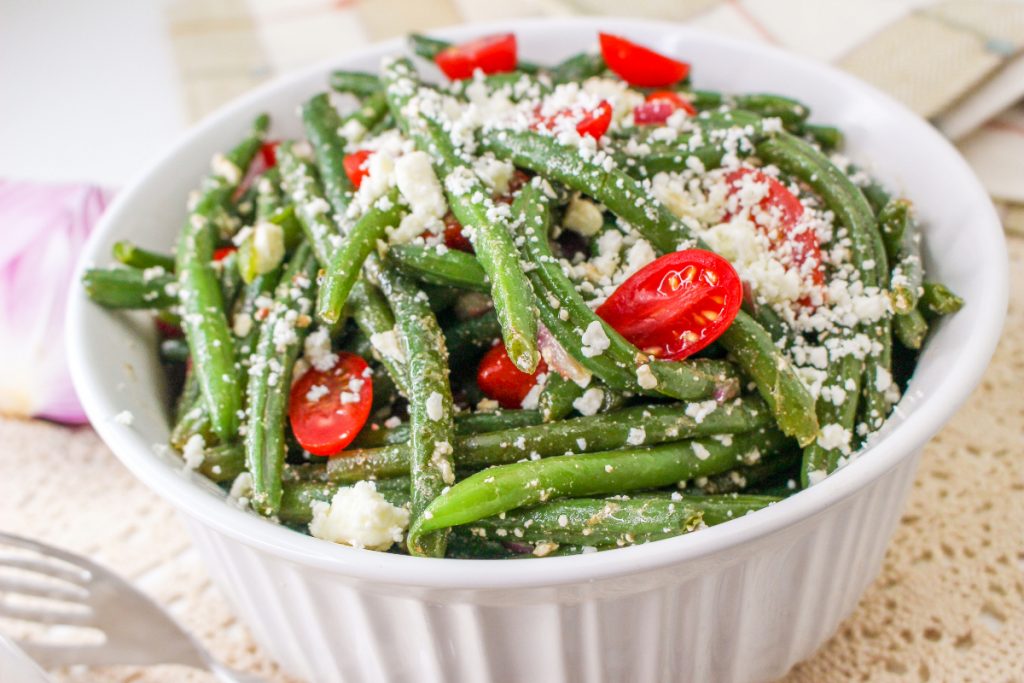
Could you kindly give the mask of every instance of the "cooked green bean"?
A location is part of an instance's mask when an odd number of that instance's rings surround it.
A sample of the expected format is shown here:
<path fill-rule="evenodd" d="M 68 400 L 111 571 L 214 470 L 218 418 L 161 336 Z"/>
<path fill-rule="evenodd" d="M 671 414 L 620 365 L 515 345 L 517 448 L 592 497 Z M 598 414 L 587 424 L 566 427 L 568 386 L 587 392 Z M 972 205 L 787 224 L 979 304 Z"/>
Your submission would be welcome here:
<path fill-rule="evenodd" d="M 453 406 L 443 334 L 423 294 L 402 275 L 384 262 L 377 270 L 376 275 L 392 307 L 408 375 L 417 380 L 409 382 L 410 447 L 411 503 L 412 520 L 418 520 L 443 489 L 456 483 L 452 459 L 454 435 L 453 422 Z M 422 534 L 410 531 L 407 539 L 411 554 L 440 557 L 444 555 L 446 533 Z"/>
<path fill-rule="evenodd" d="M 964 300 L 958 296 L 943 284 L 924 281 L 923 286 L 923 292 L 921 296 L 921 308 L 926 315 L 934 317 L 950 315 L 960 310 L 964 304 Z"/>
<path fill-rule="evenodd" d="M 251 502 L 255 510 L 269 517 L 277 514 L 281 505 L 281 478 L 287 446 L 285 428 L 293 367 L 310 324 L 309 315 L 311 305 L 309 291 L 315 281 L 318 265 L 310 247 L 302 245 L 294 254 L 283 274 L 267 319 L 261 326 L 247 393 L 248 420 L 245 435 L 246 466 L 253 478 Z M 283 327 L 290 329 L 291 334 L 280 334 Z"/>
<path fill-rule="evenodd" d="M 214 173 L 207 177 L 179 239 L 176 262 L 183 313 L 183 327 L 214 432 L 222 439 L 229 440 L 236 434 L 242 405 L 241 384 L 235 368 L 235 352 L 217 276 L 212 264 L 214 248 L 224 228 L 224 205 L 238 186 L 246 169 L 258 150 L 269 126 L 269 119 L 264 114 L 254 122 L 251 134 L 225 156 L 214 161 Z"/>
<path fill-rule="evenodd" d="M 173 256 L 148 250 L 138 246 L 128 240 L 120 240 L 114 244 L 112 251 L 116 260 L 123 264 L 134 268 L 145 269 L 159 267 L 170 273 L 174 273 L 175 263 Z"/>
<path fill-rule="evenodd" d="M 584 394 L 585 388 L 571 380 L 565 379 L 557 372 L 550 370 L 545 384 L 538 399 L 538 407 L 545 422 L 555 422 L 563 419 L 574 410 L 573 403 Z"/>
<path fill-rule="evenodd" d="M 494 204 L 486 188 L 467 163 L 458 153 L 448 135 L 438 123 L 420 113 L 414 120 L 408 120 L 401 112 L 418 85 L 408 60 L 393 60 L 385 69 L 384 78 L 393 115 L 410 134 L 420 149 L 431 154 L 438 176 L 445 178 L 446 194 L 451 210 L 462 225 L 473 227 L 468 231 L 479 262 L 491 283 L 491 294 L 503 333 L 504 342 L 510 359 L 522 372 L 533 373 L 540 358 L 536 343 L 536 324 L 533 308 L 533 296 L 528 282 L 520 267 L 518 254 L 506 224 L 506 207 Z"/>
<path fill-rule="evenodd" d="M 581 417 L 537 425 L 459 436 L 453 442 L 455 464 L 460 467 L 476 468 L 513 463 L 520 460 L 618 449 L 641 443 L 650 445 L 690 438 L 747 432 L 770 425 L 771 417 L 759 399 L 746 399 L 734 405 L 719 406 L 698 404 L 683 404 L 639 406 L 587 417 Z M 335 481 L 352 482 L 367 478 L 388 478 L 408 473 L 411 448 L 406 444 L 393 444 L 382 448 L 347 452 L 328 460 L 328 477 Z"/>
<path fill-rule="evenodd" d="M 383 90 L 379 77 L 369 73 L 338 70 L 331 73 L 329 79 L 331 88 L 339 92 L 350 93 L 360 97 L 368 97 Z"/>
<path fill-rule="evenodd" d="M 728 446 L 712 438 L 676 442 L 650 447 L 549 458 L 488 468 L 461 481 L 437 498 L 413 524 L 410 533 L 423 533 L 469 523 L 517 508 L 530 506 L 560 497 L 585 497 L 664 487 L 695 477 L 712 475 L 730 469 L 755 453 L 762 457 L 783 447 L 787 440 L 781 432 L 773 429 L 764 429 L 734 436 Z"/>
<path fill-rule="evenodd" d="M 422 282 L 484 292 L 490 291 L 490 286 L 486 274 L 475 257 L 462 251 L 405 244 L 392 246 L 387 254 L 404 273 Z"/>
<path fill-rule="evenodd" d="M 87 295 L 95 302 L 107 308 L 132 309 L 160 309 L 178 305 L 177 284 L 173 275 L 161 274 L 130 268 L 114 268 L 106 269 L 90 268 L 83 274 L 83 282 Z"/>

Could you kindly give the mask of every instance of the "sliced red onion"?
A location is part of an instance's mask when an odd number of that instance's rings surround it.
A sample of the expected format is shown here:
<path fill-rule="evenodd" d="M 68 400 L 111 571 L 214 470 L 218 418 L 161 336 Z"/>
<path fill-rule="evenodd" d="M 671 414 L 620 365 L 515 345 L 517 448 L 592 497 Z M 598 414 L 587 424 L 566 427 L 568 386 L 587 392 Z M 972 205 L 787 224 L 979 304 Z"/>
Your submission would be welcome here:
<path fill-rule="evenodd" d="M 0 221 L 5 235 L 0 242 L 0 413 L 28 417 L 40 417 L 72 424 L 85 423 L 86 418 L 73 389 L 68 372 L 64 347 L 64 314 L 75 261 L 87 237 L 108 202 L 109 193 L 93 185 L 53 185 L 25 182 L 0 181 Z"/>
<path fill-rule="evenodd" d="M 564 379 L 572 381 L 581 386 L 586 386 L 589 382 L 591 373 L 566 351 L 543 324 L 539 324 L 538 333 L 538 344 L 542 356 L 550 369 L 554 370 Z"/>

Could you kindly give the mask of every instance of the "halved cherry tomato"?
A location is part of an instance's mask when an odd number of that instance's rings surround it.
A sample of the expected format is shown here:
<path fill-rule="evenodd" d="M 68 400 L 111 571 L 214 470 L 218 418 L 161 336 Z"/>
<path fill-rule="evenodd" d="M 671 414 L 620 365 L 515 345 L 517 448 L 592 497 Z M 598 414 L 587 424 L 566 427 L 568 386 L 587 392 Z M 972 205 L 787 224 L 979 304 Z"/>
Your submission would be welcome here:
<path fill-rule="evenodd" d="M 689 115 L 696 115 L 697 111 L 690 102 L 672 91 L 656 91 L 648 95 L 644 103 L 633 109 L 634 122 L 639 125 L 662 124 L 676 111 L 682 109 Z"/>
<path fill-rule="evenodd" d="M 367 362 L 359 355 L 339 351 L 337 363 L 327 371 L 311 369 L 301 376 L 291 388 L 289 404 L 289 418 L 293 433 L 301 446 L 311 454 L 327 456 L 337 453 L 349 445 L 367 421 L 373 398 L 372 384 Z"/>
<path fill-rule="evenodd" d="M 154 317 L 154 322 L 159 336 L 164 339 L 176 339 L 184 337 L 184 333 L 180 325 L 170 321 L 166 320 L 159 315 Z"/>
<path fill-rule="evenodd" d="M 213 254 L 213 261 L 218 262 L 222 261 L 233 253 L 237 251 L 237 247 L 231 246 L 224 246 L 216 249 Z"/>
<path fill-rule="evenodd" d="M 533 125 L 533 129 L 546 128 L 550 129 L 565 119 L 573 119 L 577 122 L 575 128 L 580 135 L 588 135 L 598 140 L 606 132 L 610 125 L 612 117 L 612 105 L 604 99 L 593 109 L 582 113 L 574 113 L 570 108 L 546 117 L 539 116 L 539 106 L 536 113 L 537 119 Z"/>
<path fill-rule="evenodd" d="M 457 80 L 471 77 L 476 69 L 480 69 L 486 74 L 492 74 L 513 71 L 517 65 L 517 44 L 515 34 L 507 33 L 482 37 L 459 45 L 449 46 L 436 55 L 435 62 L 445 75 L 450 79 Z"/>
<path fill-rule="evenodd" d="M 689 72 L 690 65 L 663 55 L 618 36 L 605 33 L 599 34 L 602 55 L 608 68 L 631 85 L 639 87 L 666 87 L 683 80 Z"/>
<path fill-rule="evenodd" d="M 373 150 L 360 150 L 345 156 L 343 160 L 343 167 L 346 174 L 353 186 L 358 189 L 369 171 L 366 163 L 369 158 L 373 154 Z"/>
<path fill-rule="evenodd" d="M 520 371 L 509 358 L 503 344 L 498 344 L 490 349 L 479 363 L 477 375 L 477 384 L 486 396 L 499 402 L 502 407 L 509 409 L 520 408 L 523 400 L 535 385 L 537 376 L 547 371 L 547 367 L 542 359 L 533 375 Z"/>
<path fill-rule="evenodd" d="M 260 155 L 266 168 L 270 168 L 276 166 L 276 151 L 280 141 L 267 141 L 262 144 L 260 150 Z"/>
<path fill-rule="evenodd" d="M 470 253 L 474 253 L 473 247 L 470 241 L 463 232 L 463 227 L 450 211 L 444 218 L 444 231 L 443 236 L 445 245 L 449 248 Z"/>
<path fill-rule="evenodd" d="M 676 252 L 660 257 L 625 280 L 597 310 L 597 314 L 632 343 L 650 355 L 669 360 L 681 360 L 704 348 L 720 336 L 733 321 L 742 303 L 743 291 L 739 276 L 727 260 L 709 251 L 693 249 Z"/>
<path fill-rule="evenodd" d="M 778 213 L 777 230 L 772 231 L 766 226 L 755 220 L 755 224 L 768 235 L 775 250 L 781 250 L 788 241 L 791 245 L 793 262 L 798 266 L 803 266 L 804 262 L 813 261 L 815 267 L 811 272 L 812 282 L 816 285 L 824 285 L 824 275 L 819 241 L 816 233 L 811 229 L 795 230 L 804 212 L 803 203 L 777 179 L 756 169 L 742 168 L 732 172 L 725 177 L 731 194 L 738 193 L 744 177 L 751 176 L 754 182 L 767 184 L 768 190 L 758 204 L 761 210 L 769 214 Z"/>

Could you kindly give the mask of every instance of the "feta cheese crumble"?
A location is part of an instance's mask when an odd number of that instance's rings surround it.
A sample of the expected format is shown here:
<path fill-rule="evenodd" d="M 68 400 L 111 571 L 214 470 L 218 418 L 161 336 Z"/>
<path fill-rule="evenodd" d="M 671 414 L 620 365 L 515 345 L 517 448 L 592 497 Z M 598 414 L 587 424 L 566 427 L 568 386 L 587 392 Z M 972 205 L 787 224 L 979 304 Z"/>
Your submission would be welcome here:
<path fill-rule="evenodd" d="M 409 512 L 388 502 L 376 489 L 372 481 L 359 481 L 352 486 L 340 488 L 334 495 L 331 502 L 315 501 L 311 506 L 313 517 L 309 525 L 310 534 L 317 538 L 354 547 L 382 551 L 388 550 L 394 543 L 402 542 L 404 532 L 409 523 Z"/>

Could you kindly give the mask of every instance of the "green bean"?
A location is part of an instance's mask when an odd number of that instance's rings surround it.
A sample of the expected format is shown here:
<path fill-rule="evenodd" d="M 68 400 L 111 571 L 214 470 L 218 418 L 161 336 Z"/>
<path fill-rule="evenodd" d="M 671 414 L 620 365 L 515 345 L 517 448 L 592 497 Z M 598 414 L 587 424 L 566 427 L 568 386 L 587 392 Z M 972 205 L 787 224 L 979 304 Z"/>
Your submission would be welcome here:
<path fill-rule="evenodd" d="M 858 408 L 858 395 L 862 388 L 862 378 L 864 374 L 864 362 L 849 354 L 830 362 L 823 387 L 829 393 L 828 397 L 819 399 L 816 408 L 819 422 L 824 425 L 834 425 L 846 430 L 849 437 L 848 444 L 852 443 L 853 432 Z M 843 453 L 842 449 L 831 448 L 821 444 L 820 440 L 805 447 L 800 475 L 801 485 L 805 488 L 835 469 L 839 458 Z"/>
<path fill-rule="evenodd" d="M 448 327 L 444 331 L 449 354 L 450 364 L 453 368 L 475 368 L 477 363 L 484 352 L 490 349 L 501 336 L 501 327 L 495 312 L 491 309 L 478 316 L 460 321 Z"/>
<path fill-rule="evenodd" d="M 405 274 L 422 282 L 484 292 L 491 290 L 486 275 L 476 258 L 470 254 L 456 250 L 447 250 L 439 251 L 433 247 L 425 247 L 408 244 L 392 245 L 388 251 L 388 256 Z"/>
<path fill-rule="evenodd" d="M 878 222 L 888 259 L 892 266 L 890 284 L 890 296 L 895 314 L 907 314 L 917 307 L 923 272 L 923 267 L 920 250 L 920 235 L 911 213 L 911 203 L 906 200 L 891 200 L 878 215 Z"/>
<path fill-rule="evenodd" d="M 189 356 L 188 344 L 183 339 L 175 338 L 162 339 L 159 345 L 159 356 L 164 362 L 175 363 L 185 363 Z"/>
<path fill-rule="evenodd" d="M 281 505 L 281 479 L 286 449 L 285 427 L 293 367 L 302 347 L 304 338 L 309 328 L 308 316 L 310 305 L 309 290 L 315 280 L 318 267 L 310 246 L 301 246 L 294 254 L 283 274 L 275 295 L 274 303 L 266 320 L 261 326 L 250 380 L 248 384 L 248 420 L 245 438 L 246 465 L 253 478 L 252 505 L 260 513 L 269 516 L 277 515 Z M 293 333 L 281 336 L 279 327 L 289 325 Z"/>
<path fill-rule="evenodd" d="M 663 487 L 696 477 L 713 475 L 730 469 L 751 456 L 755 451 L 763 455 L 783 447 L 787 440 L 781 432 L 773 429 L 764 429 L 733 437 L 728 447 L 714 438 L 677 442 L 651 447 L 550 458 L 489 468 L 460 481 L 436 499 L 412 525 L 410 533 L 423 533 L 469 523 L 520 507 L 527 507 L 560 497 L 587 497 Z"/>
<path fill-rule="evenodd" d="M 542 416 L 536 411 L 528 410 L 500 410 L 470 413 L 466 412 L 456 413 L 454 417 L 454 428 L 456 436 L 463 436 L 473 434 L 496 431 L 539 424 Z M 393 444 L 403 444 L 407 442 L 410 434 L 408 423 L 402 423 L 394 427 L 365 427 L 351 444 L 353 449 L 368 449 Z"/>
<path fill-rule="evenodd" d="M 336 70 L 331 73 L 329 79 L 330 87 L 336 91 L 346 93 L 350 93 L 360 97 L 368 97 L 383 90 L 379 77 L 370 73 Z"/>
<path fill-rule="evenodd" d="M 503 333 L 503 338 L 509 357 L 520 370 L 532 375 L 540 358 L 536 342 L 536 322 L 531 288 L 520 266 L 518 254 L 506 223 L 507 207 L 494 204 L 487 189 L 458 152 L 441 125 L 421 113 L 411 121 L 403 119 L 402 109 L 418 86 L 408 60 L 395 60 L 386 66 L 384 78 L 393 115 L 406 128 L 420 149 L 431 154 L 438 177 L 445 178 L 446 194 L 452 212 L 463 226 L 474 226 L 469 235 L 480 264 L 491 282 L 491 294 Z"/>
<path fill-rule="evenodd" d="M 204 476 L 217 483 L 230 482 L 245 471 L 245 459 L 244 446 L 237 443 L 227 443 L 208 446 L 204 449 L 202 462 L 198 469 Z"/>
<path fill-rule="evenodd" d="M 862 412 L 864 417 L 863 421 L 870 432 L 880 429 L 889 413 L 892 403 L 891 394 L 888 390 L 892 380 L 892 315 L 886 315 L 869 325 L 869 332 L 879 347 L 867 356 L 864 361 L 864 378 L 862 384 L 863 401 Z M 883 241 L 876 227 L 871 226 L 873 243 L 876 258 L 880 264 L 881 273 L 889 273 L 887 257 Z"/>
<path fill-rule="evenodd" d="M 677 505 L 687 507 L 700 514 L 704 523 L 708 526 L 714 526 L 765 508 L 774 503 L 781 501 L 784 497 L 767 495 L 730 493 L 713 495 L 696 495 L 692 494 L 678 495 L 663 493 L 641 494 L 632 497 L 632 500 L 638 502 L 654 500 L 674 500 Z"/>
<path fill-rule="evenodd" d="M 324 324 L 334 325 L 342 318 L 342 312 L 353 286 L 358 278 L 364 261 L 375 248 L 378 240 L 385 238 L 388 227 L 397 227 L 406 212 L 404 205 L 399 203 L 397 190 L 393 190 L 378 200 L 351 228 L 339 247 L 334 252 L 320 286 L 317 304 L 317 316 Z"/>
<path fill-rule="evenodd" d="M 546 175 L 595 198 L 640 231 L 653 247 L 663 254 L 697 241 L 676 217 L 658 202 L 649 199 L 642 186 L 634 179 L 616 169 L 608 171 L 584 160 L 553 140 L 535 133 L 502 131 L 500 135 L 490 135 L 484 142 L 483 147 L 518 165 Z M 817 437 L 818 426 L 813 407 L 813 399 L 787 360 L 774 345 L 771 336 L 747 314 L 741 311 L 720 339 L 740 365 L 743 371 L 754 380 L 760 393 L 776 416 L 780 428 L 805 446 Z"/>
<path fill-rule="evenodd" d="M 538 407 L 545 422 L 552 422 L 562 420 L 574 410 L 573 403 L 583 395 L 585 388 L 580 386 L 575 382 L 564 378 L 557 372 L 549 371 L 547 380 L 538 398 Z"/>
<path fill-rule="evenodd" d="M 906 314 L 896 315 L 893 319 L 893 330 L 896 337 L 905 348 L 913 350 L 921 350 L 929 329 L 929 325 L 925 317 L 920 310 L 916 309 Z"/>
<path fill-rule="evenodd" d="M 225 311 L 229 313 L 233 309 L 234 303 L 239 291 L 242 287 L 243 281 L 238 265 L 238 254 L 237 250 L 228 254 L 215 264 L 215 270 L 217 274 L 221 291 L 221 297 L 224 304 Z"/>
<path fill-rule="evenodd" d="M 600 75 L 605 71 L 606 67 L 603 57 L 600 53 L 582 52 L 567 58 L 550 69 L 551 80 L 556 84 L 562 84 L 572 82 L 581 82 L 589 78 Z"/>
<path fill-rule="evenodd" d="M 844 144 L 844 136 L 841 130 L 833 126 L 812 124 L 804 123 L 800 128 L 800 133 L 814 142 L 825 152 L 830 152 L 841 148 Z"/>
<path fill-rule="evenodd" d="M 343 161 L 345 154 L 345 141 L 338 132 L 342 124 L 341 118 L 326 94 L 321 93 L 308 100 L 303 106 L 301 111 L 306 133 L 313 148 L 319 175 L 322 192 L 314 195 L 326 197 L 337 214 L 344 215 L 353 186 L 344 170 Z M 291 190 L 295 204 L 300 204 L 301 198 L 294 196 L 296 184 Z M 292 169 L 290 158 L 289 165 L 283 168 Z M 298 209 L 302 218 L 302 205 Z M 285 170 L 285 176 L 289 176 L 289 170 Z"/>
<path fill-rule="evenodd" d="M 717 494 L 730 493 L 758 488 L 766 482 L 774 480 L 783 475 L 794 475 L 797 479 L 803 453 L 797 449 L 787 449 L 771 457 L 762 459 L 757 463 L 741 465 L 727 472 L 696 480 L 693 485 L 703 494 Z M 796 481 L 792 481 L 796 490 Z"/>
<path fill-rule="evenodd" d="M 503 515 L 482 519 L 474 523 L 470 530 L 485 537 L 507 538 L 532 543 L 549 543 L 594 546 L 604 545 L 623 546 L 643 543 L 684 534 L 701 527 L 702 515 L 700 511 L 686 503 L 655 498 L 614 500 L 594 498 L 578 498 L 550 502 L 528 509 L 508 512 Z"/>
<path fill-rule="evenodd" d="M 331 216 L 331 206 L 324 196 L 324 190 L 311 163 L 296 154 L 292 142 L 286 141 L 278 145 L 277 154 L 278 165 L 282 174 L 282 185 L 293 203 L 295 214 L 321 266 L 327 268 L 335 247 L 333 241 L 338 238 L 338 230 Z"/>
<path fill-rule="evenodd" d="M 746 110 L 767 118 L 778 117 L 787 128 L 797 128 L 803 125 L 810 112 L 809 108 L 797 100 L 776 94 L 764 93 L 753 93 L 733 95 L 726 95 L 713 91 L 700 90 L 691 92 L 692 104 L 697 108 L 703 110 L 717 108 L 724 105 L 732 109 Z"/>
<path fill-rule="evenodd" d="M 419 519 L 444 488 L 455 483 L 454 468 L 452 461 L 454 435 L 453 426 L 453 404 L 443 334 L 423 294 L 402 275 L 385 263 L 377 269 L 376 276 L 392 307 L 409 377 L 417 379 L 409 385 L 410 442 L 411 516 L 413 520 Z M 415 555 L 444 557 L 446 533 L 423 534 L 411 531 L 408 536 L 409 551 Z"/>
<path fill-rule="evenodd" d="M 224 206 L 240 182 L 245 169 L 258 151 L 269 125 L 269 119 L 264 114 L 255 120 L 251 134 L 230 152 L 217 165 L 217 171 L 206 179 L 179 239 L 176 260 L 176 265 L 183 311 L 183 327 L 214 432 L 222 439 L 228 440 L 237 433 L 239 412 L 242 406 L 241 385 L 235 369 L 235 352 L 217 277 L 211 262 L 218 236 L 215 232 Z"/>
<path fill-rule="evenodd" d="M 567 313 L 566 322 L 572 325 L 575 336 L 579 339 L 596 325 L 600 328 L 609 345 L 601 354 L 589 354 L 576 342 L 564 348 L 582 363 L 595 355 L 606 355 L 619 371 L 608 377 L 602 366 L 592 364 L 595 373 L 611 385 L 635 391 L 644 391 L 645 387 L 639 383 L 638 372 L 646 364 L 650 382 L 659 393 L 682 400 L 701 399 L 716 395 L 726 398 L 738 392 L 738 380 L 734 374 L 707 374 L 700 372 L 695 364 L 688 362 L 668 362 L 649 358 L 593 312 L 577 291 L 552 253 L 548 240 L 550 217 L 549 201 L 538 184 L 532 182 L 523 187 L 513 206 L 513 212 L 518 218 L 517 224 L 523 237 L 523 249 L 535 268 L 528 275 L 543 305 L 552 299 L 558 303 L 559 314 Z"/>
<path fill-rule="evenodd" d="M 115 259 L 124 265 L 139 269 L 162 268 L 168 273 L 174 273 L 175 264 L 173 256 L 148 250 L 138 246 L 128 240 L 120 240 L 114 244 L 112 251 Z"/>
<path fill-rule="evenodd" d="M 745 432 L 770 425 L 770 415 L 759 399 L 747 399 L 742 402 L 710 409 L 699 404 L 681 404 L 641 406 L 595 415 L 530 426 L 459 436 L 454 440 L 455 464 L 460 467 L 475 468 L 508 464 L 527 458 L 536 459 L 574 453 L 585 453 L 626 448 L 640 441 L 648 445 L 712 435 Z M 378 449 L 348 452 L 328 460 L 328 477 L 335 481 L 352 482 L 367 478 L 387 478 L 409 473 L 410 447 L 406 444 L 394 444 Z"/>
<path fill-rule="evenodd" d="M 964 300 L 943 284 L 925 281 L 923 285 L 923 292 L 921 296 L 921 307 L 926 316 L 936 317 L 953 314 L 960 310 L 964 304 Z"/>
<path fill-rule="evenodd" d="M 372 343 L 376 335 L 384 335 L 393 334 L 395 329 L 395 319 L 386 299 L 379 289 L 363 280 L 358 280 L 353 286 L 350 296 L 353 306 L 353 319 L 360 330 Z M 392 380 L 402 395 L 409 397 L 409 377 L 404 359 L 375 348 L 375 357 L 387 370 Z"/>
<path fill-rule="evenodd" d="M 342 130 L 351 128 L 353 124 L 358 123 L 358 127 L 353 132 L 357 134 L 349 142 L 357 141 L 374 128 L 390 114 L 385 93 L 381 91 L 372 94 L 365 99 L 358 108 L 346 116 L 343 120 Z"/>
<path fill-rule="evenodd" d="M 82 279 L 87 294 L 93 301 L 107 308 L 128 309 L 159 309 L 174 306 L 178 304 L 177 287 L 174 276 L 164 274 L 156 275 L 133 268 L 120 268 L 102 269 L 92 268 L 85 271 Z"/>
<path fill-rule="evenodd" d="M 212 430 L 210 419 L 201 391 L 201 387 L 194 371 L 189 370 L 187 374 L 191 376 L 191 381 L 186 381 L 186 387 L 189 391 L 183 392 L 179 405 L 178 415 L 172 428 L 169 438 L 170 444 L 179 451 L 184 449 L 189 440 L 198 434 L 203 440 L 204 445 L 208 446 L 218 442 L 219 438 Z"/>

